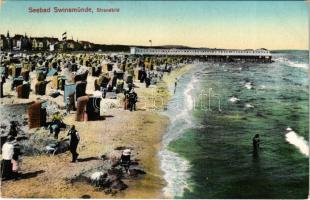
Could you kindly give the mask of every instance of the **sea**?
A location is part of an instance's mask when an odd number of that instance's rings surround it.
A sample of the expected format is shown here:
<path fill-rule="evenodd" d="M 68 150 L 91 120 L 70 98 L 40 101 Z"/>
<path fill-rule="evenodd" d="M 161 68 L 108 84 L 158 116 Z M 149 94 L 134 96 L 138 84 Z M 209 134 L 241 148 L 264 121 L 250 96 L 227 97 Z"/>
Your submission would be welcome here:
<path fill-rule="evenodd" d="M 274 51 L 272 55 L 273 63 L 196 63 L 191 70 L 178 79 L 175 93 L 170 101 L 164 114 L 169 116 L 171 123 L 163 137 L 163 147 L 159 154 L 161 161 L 161 166 L 167 184 L 163 190 L 164 196 L 172 198 L 252 198 L 303 199 L 308 197 L 309 185 L 309 110 L 308 51 Z M 252 139 L 257 133 L 260 137 L 260 149 L 256 155 L 253 151 Z"/>

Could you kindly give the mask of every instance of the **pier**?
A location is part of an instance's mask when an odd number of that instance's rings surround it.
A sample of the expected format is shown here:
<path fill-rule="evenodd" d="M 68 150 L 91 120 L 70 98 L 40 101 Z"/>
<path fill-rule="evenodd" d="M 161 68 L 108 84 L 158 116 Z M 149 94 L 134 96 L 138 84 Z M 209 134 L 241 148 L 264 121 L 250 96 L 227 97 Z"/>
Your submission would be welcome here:
<path fill-rule="evenodd" d="M 272 56 L 269 50 L 265 49 L 255 49 L 257 50 L 249 49 L 242 50 L 234 49 L 178 49 L 174 48 L 170 49 L 158 48 L 141 48 L 131 47 L 130 51 L 131 55 L 157 56 L 163 56 L 167 55 L 174 56 L 187 56 L 202 57 L 206 61 L 229 62 L 239 61 L 258 62 L 270 63 Z"/>

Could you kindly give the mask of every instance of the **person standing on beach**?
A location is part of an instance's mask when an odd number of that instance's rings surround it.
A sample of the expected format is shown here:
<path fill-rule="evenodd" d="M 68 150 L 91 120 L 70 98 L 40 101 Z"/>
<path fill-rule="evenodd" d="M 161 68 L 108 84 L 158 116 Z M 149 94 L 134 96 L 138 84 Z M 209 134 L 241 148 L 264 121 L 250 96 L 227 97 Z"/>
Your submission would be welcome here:
<path fill-rule="evenodd" d="M 18 170 L 19 172 L 19 156 L 22 155 L 21 150 L 19 143 L 15 142 L 14 144 L 13 142 L 14 147 L 13 154 L 11 162 L 12 164 L 12 177 L 16 180 L 18 180 L 20 178 L 19 174 Z"/>
<path fill-rule="evenodd" d="M 72 161 L 70 162 L 76 162 L 77 160 L 78 155 L 79 155 L 76 150 L 77 150 L 77 147 L 80 140 L 79 134 L 76 130 L 74 125 L 72 125 L 72 126 L 68 133 L 68 136 L 70 136 L 70 151 L 72 155 Z"/>
<path fill-rule="evenodd" d="M 67 97 L 66 98 L 66 114 L 70 114 L 70 111 L 74 109 L 71 108 L 74 106 L 71 105 L 71 101 L 69 96 Z"/>
<path fill-rule="evenodd" d="M 134 90 L 133 87 L 129 92 L 129 107 L 130 111 L 136 111 L 136 103 L 138 98 L 137 94 Z"/>
<path fill-rule="evenodd" d="M 10 128 L 9 135 L 14 138 L 16 137 L 18 133 L 17 129 L 17 125 L 16 122 L 12 121 L 10 123 Z"/>
<path fill-rule="evenodd" d="M 14 138 L 12 136 L 8 136 L 6 141 L 2 147 L 2 159 L 1 174 L 2 180 L 8 180 L 13 178 L 13 169 L 12 160 L 14 153 L 14 147 L 13 142 Z"/>
<path fill-rule="evenodd" d="M 4 84 L 6 79 L 4 74 L 1 74 L 0 83 L 0 98 L 3 98 L 4 97 L 4 93 L 2 92 L 4 92 L 3 87 Z"/>
<path fill-rule="evenodd" d="M 131 163 L 131 151 L 130 149 L 126 149 L 122 152 L 121 159 L 121 164 L 124 168 L 127 173 L 130 174 L 129 170 Z"/>

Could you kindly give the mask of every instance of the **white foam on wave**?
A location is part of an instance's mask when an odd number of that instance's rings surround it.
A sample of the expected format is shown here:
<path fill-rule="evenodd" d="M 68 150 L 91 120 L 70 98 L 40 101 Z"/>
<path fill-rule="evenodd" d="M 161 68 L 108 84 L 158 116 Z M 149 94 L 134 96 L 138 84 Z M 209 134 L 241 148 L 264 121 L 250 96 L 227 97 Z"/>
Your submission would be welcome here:
<path fill-rule="evenodd" d="M 290 131 L 291 131 L 293 130 L 289 127 L 285 130 Z"/>
<path fill-rule="evenodd" d="M 244 86 L 246 89 L 252 89 L 253 88 L 253 84 L 250 82 L 246 82 Z"/>
<path fill-rule="evenodd" d="M 177 196 L 179 197 L 183 195 L 184 189 L 190 189 L 190 187 L 188 183 L 187 184 L 187 179 L 190 177 L 187 171 L 189 169 L 190 165 L 188 161 L 182 158 L 178 157 L 179 156 L 175 153 L 165 149 L 159 153 L 162 159 L 161 162 L 161 167 L 163 170 L 165 174 L 164 175 L 164 179 L 166 180 L 167 184 L 163 190 L 164 196 L 167 198 L 173 198 Z"/>
<path fill-rule="evenodd" d="M 194 85 L 198 80 L 196 78 L 192 78 L 192 79 L 188 86 L 184 92 L 184 94 L 186 98 L 186 110 L 189 111 L 193 109 L 194 105 L 194 101 L 191 94 L 190 94 L 193 89 L 194 89 Z"/>
<path fill-rule="evenodd" d="M 164 172 L 164 179 L 166 180 L 167 184 L 163 190 L 164 196 L 167 198 L 173 198 L 177 196 L 179 197 L 182 196 L 185 189 L 189 189 L 190 191 L 190 186 L 187 181 L 190 177 L 187 171 L 190 167 L 190 163 L 186 159 L 179 157 L 177 153 L 172 152 L 167 149 L 167 147 L 171 141 L 173 141 L 177 139 L 183 134 L 184 130 L 190 128 L 192 125 L 191 116 L 190 112 L 194 107 L 195 102 L 191 94 L 195 84 L 198 80 L 193 76 L 192 76 L 191 80 L 185 89 L 183 93 L 184 97 L 184 105 L 182 110 L 178 115 L 170 116 L 171 120 L 171 125 L 168 131 L 163 138 L 163 147 L 159 154 L 161 161 L 161 168 Z"/>
<path fill-rule="evenodd" d="M 294 131 L 289 127 L 285 130 L 287 130 L 286 137 L 286 141 L 293 145 L 303 154 L 308 157 L 309 157 L 309 146 L 308 141 L 306 141 L 304 137 L 300 136 Z"/>
<path fill-rule="evenodd" d="M 281 57 L 273 59 L 277 62 L 279 62 L 287 65 L 293 67 L 308 69 L 309 64 L 307 63 L 295 62 L 283 57 Z"/>
<path fill-rule="evenodd" d="M 191 123 L 188 117 L 189 116 L 188 114 L 194 107 L 195 102 L 194 101 L 193 97 L 191 96 L 191 92 L 194 88 L 194 85 L 198 80 L 195 78 L 193 76 L 190 82 L 187 86 L 183 93 L 185 98 L 184 99 L 184 105 L 182 111 L 173 118 L 172 117 L 172 122 L 173 122 L 182 118 L 186 120 L 188 122 L 186 123 Z"/>
<path fill-rule="evenodd" d="M 301 63 L 289 62 L 289 65 L 293 67 L 301 68 L 308 69 L 308 64 L 304 63 Z"/>
<path fill-rule="evenodd" d="M 230 96 L 229 101 L 233 103 L 238 101 L 241 100 L 235 97 L 231 97 Z"/>
<path fill-rule="evenodd" d="M 244 105 L 246 106 L 244 107 L 249 108 L 254 108 L 254 106 L 248 103 Z"/>

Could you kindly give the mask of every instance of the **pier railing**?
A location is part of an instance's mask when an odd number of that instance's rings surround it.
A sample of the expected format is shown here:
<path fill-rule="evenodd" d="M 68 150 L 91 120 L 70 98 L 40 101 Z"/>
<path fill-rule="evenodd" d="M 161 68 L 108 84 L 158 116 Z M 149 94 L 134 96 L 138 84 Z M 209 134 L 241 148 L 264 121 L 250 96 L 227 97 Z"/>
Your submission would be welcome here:
<path fill-rule="evenodd" d="M 271 55 L 270 51 L 264 49 L 250 50 L 231 50 L 227 49 L 223 50 L 219 50 L 215 49 L 216 50 L 202 49 L 163 49 L 145 48 L 141 48 L 131 47 L 131 54 L 134 55 L 174 55 L 195 56 L 250 56 L 267 57 L 271 56 Z"/>

